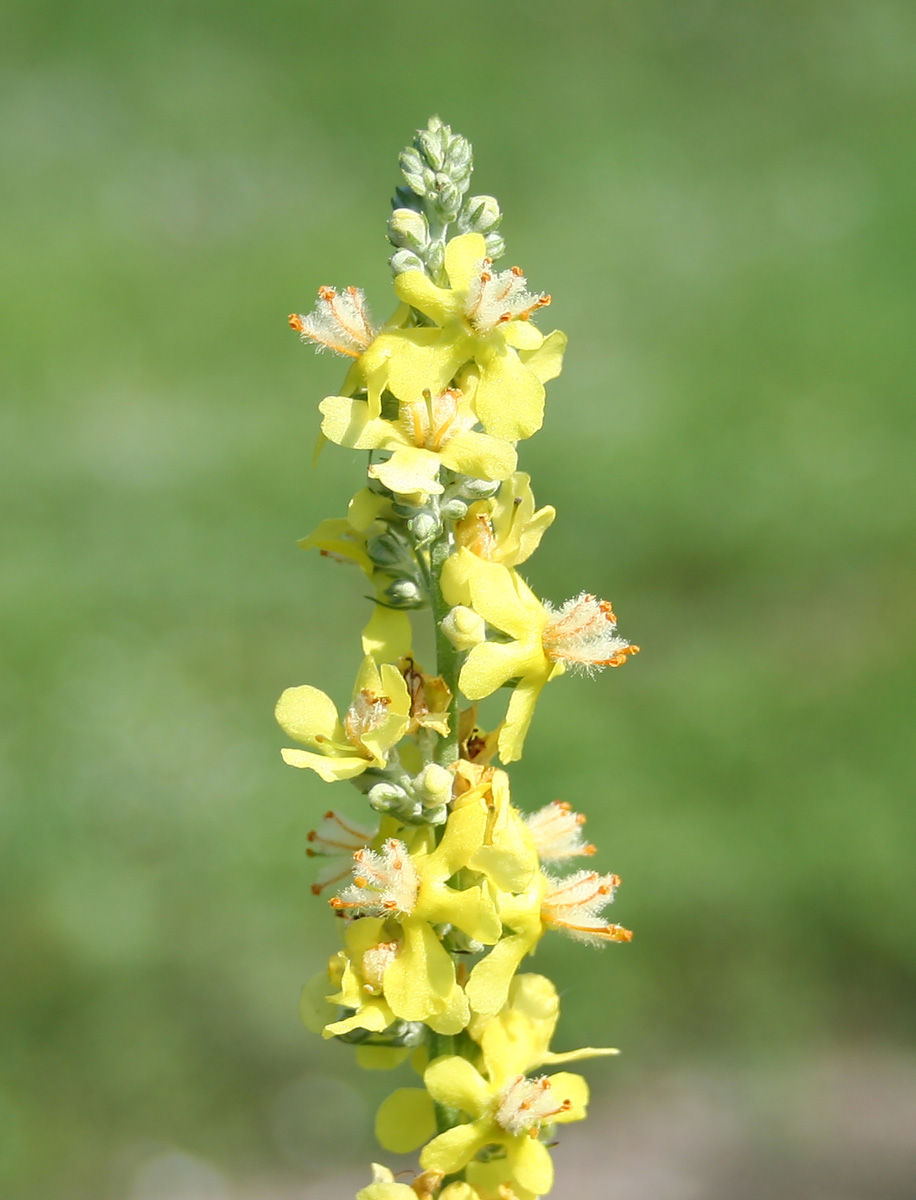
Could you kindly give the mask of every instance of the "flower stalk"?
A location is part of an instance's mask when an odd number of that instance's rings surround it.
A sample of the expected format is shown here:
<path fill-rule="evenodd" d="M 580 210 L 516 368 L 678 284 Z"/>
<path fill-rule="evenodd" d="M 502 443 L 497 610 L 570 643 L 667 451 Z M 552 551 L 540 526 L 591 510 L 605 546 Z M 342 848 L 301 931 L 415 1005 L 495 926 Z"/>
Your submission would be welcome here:
<path fill-rule="evenodd" d="M 603 916 L 621 880 L 610 872 L 562 870 L 568 859 L 597 854 L 582 832 L 584 817 L 560 800 L 529 813 L 512 804 L 505 765 L 520 759 L 541 688 L 570 669 L 593 673 L 623 664 L 638 650 L 619 635 L 611 604 L 585 591 L 557 606 L 537 598 L 519 573 L 556 517 L 552 507 L 536 508 L 529 477 L 518 469 L 518 445 L 542 426 L 546 384 L 560 373 L 567 338 L 557 330 L 543 335 L 534 322 L 551 297 L 530 291 L 520 267 L 496 268 L 504 249 L 499 204 L 490 196 L 468 196 L 473 158 L 468 141 L 434 117 L 400 156 L 405 183 L 397 189 L 388 228 L 397 307 L 385 323 L 375 324 L 361 289 L 321 287 L 314 311 L 289 318 L 303 340 L 350 363 L 339 393 L 318 404 L 324 441 L 367 451 L 367 475 L 343 517 L 324 520 L 300 545 L 362 570 L 372 590 L 354 689 L 345 708 L 310 683 L 287 688 L 277 705 L 277 720 L 294 745 L 281 751 L 285 762 L 333 784 L 349 781 L 368 804 L 369 814 L 329 810 L 309 838 L 308 854 L 322 861 L 312 891 L 333 891 L 328 903 L 341 919 L 342 947 L 302 992 L 302 1020 L 322 1036 L 353 1044 L 362 1066 L 413 1072 L 420 1085 L 397 1086 L 378 1111 L 375 1130 L 382 1147 L 397 1154 L 419 1150 L 419 1172 L 406 1183 L 378 1164 L 356 1200 L 535 1200 L 551 1191 L 556 1127 L 585 1116 L 589 1090 L 582 1075 L 543 1068 L 617 1052 L 608 1048 L 556 1052 L 549 1048 L 560 1010 L 556 987 L 544 976 L 519 970 L 545 934 L 555 930 L 594 944 L 629 941 L 631 933 Z M 413 629 L 422 620 L 432 621 L 436 661 L 429 674 L 413 655 Z M 478 726 L 477 701 L 507 690 L 505 717 L 489 731 Z"/>

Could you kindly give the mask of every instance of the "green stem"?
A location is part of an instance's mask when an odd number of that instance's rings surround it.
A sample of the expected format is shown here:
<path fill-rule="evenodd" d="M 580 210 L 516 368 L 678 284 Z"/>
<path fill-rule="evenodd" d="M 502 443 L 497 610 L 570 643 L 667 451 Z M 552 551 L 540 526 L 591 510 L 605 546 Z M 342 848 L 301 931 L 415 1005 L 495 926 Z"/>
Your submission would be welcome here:
<path fill-rule="evenodd" d="M 453 550 L 453 540 L 449 521 L 443 521 L 442 532 L 430 548 L 430 599 L 435 627 L 437 674 L 441 676 L 450 690 L 451 695 L 448 712 L 449 720 L 449 736 L 440 739 L 436 751 L 436 760 L 440 765 L 448 766 L 457 761 L 459 754 L 459 722 L 458 687 L 459 653 L 442 631 L 442 621 L 451 608 L 441 593 L 441 574 L 445 562 Z"/>

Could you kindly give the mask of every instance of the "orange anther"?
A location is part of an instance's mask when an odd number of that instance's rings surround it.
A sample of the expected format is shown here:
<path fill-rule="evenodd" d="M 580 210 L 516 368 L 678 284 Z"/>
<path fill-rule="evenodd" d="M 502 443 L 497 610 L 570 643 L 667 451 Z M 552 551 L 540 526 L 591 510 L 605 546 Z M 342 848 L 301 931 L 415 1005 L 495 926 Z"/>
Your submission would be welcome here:
<path fill-rule="evenodd" d="M 289 315 L 288 320 L 290 327 L 297 332 L 302 333 L 304 326 L 301 317 L 297 314 L 294 313 Z"/>
<path fill-rule="evenodd" d="M 335 288 L 327 286 L 323 286 L 318 288 L 318 298 L 326 302 L 329 302 L 335 298 L 337 294 Z"/>
<path fill-rule="evenodd" d="M 519 266 L 512 266 L 510 269 L 512 274 L 519 277 L 523 276 L 524 272 Z"/>

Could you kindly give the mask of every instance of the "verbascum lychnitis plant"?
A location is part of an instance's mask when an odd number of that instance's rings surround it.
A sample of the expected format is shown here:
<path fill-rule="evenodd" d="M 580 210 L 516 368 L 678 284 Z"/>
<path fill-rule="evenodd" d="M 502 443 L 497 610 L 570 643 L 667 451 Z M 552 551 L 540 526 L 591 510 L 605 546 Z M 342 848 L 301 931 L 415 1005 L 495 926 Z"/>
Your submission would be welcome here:
<path fill-rule="evenodd" d="M 362 1067 L 412 1070 L 415 1085 L 398 1087 L 382 1104 L 376 1119 L 377 1139 L 389 1153 L 419 1153 L 418 1170 L 395 1175 L 379 1163 L 357 1200 L 534 1200 L 552 1190 L 554 1174 L 550 1148 L 560 1125 L 585 1118 L 589 1090 L 583 1076 L 556 1067 L 616 1050 L 588 1048 L 559 1052 L 550 1048 L 560 1008 L 553 982 L 520 968 L 552 930 L 589 943 L 628 942 L 632 933 L 603 916 L 620 881 L 614 873 L 574 868 L 570 860 L 596 853 L 583 836 L 584 817 L 559 800 L 532 812 L 512 804 L 505 766 L 520 759 L 540 691 L 567 671 L 594 672 L 623 665 L 638 649 L 619 636 L 611 604 L 585 591 L 557 604 L 536 597 L 520 573 L 556 517 L 553 507 L 536 507 L 529 476 L 518 470 L 518 445 L 542 427 L 546 384 L 560 373 L 567 336 L 536 327 L 551 296 L 530 290 L 520 267 L 496 268 L 504 252 L 499 203 L 489 195 L 468 195 L 473 160 L 468 142 L 434 117 L 399 158 L 403 177 L 388 225 L 396 306 L 387 320 L 376 322 L 359 287 L 320 287 L 313 311 L 289 319 L 304 341 L 350 360 L 339 394 L 322 399 L 320 444 L 367 451 L 367 476 L 343 516 L 326 520 L 300 544 L 362 570 L 372 591 L 352 695 L 340 707 L 313 683 L 287 688 L 277 704 L 277 720 L 294 746 L 281 751 L 285 762 L 335 785 L 347 780 L 365 797 L 367 812 L 357 819 L 331 808 L 309 836 L 309 852 L 321 862 L 313 892 L 329 891 L 343 946 L 303 992 L 302 1019 L 323 1036 L 353 1045 Z M 432 623 L 435 662 L 421 665 L 412 648 L 416 621 Z M 478 701 L 508 697 L 489 730 L 478 725 Z"/>

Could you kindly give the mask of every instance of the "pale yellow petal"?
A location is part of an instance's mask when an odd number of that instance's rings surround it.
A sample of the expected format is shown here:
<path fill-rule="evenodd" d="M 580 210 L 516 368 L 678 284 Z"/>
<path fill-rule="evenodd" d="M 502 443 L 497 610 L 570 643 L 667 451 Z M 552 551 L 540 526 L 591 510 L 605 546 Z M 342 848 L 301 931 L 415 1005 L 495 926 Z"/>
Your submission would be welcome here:
<path fill-rule="evenodd" d="M 390 459 L 372 464 L 368 472 L 369 476 L 378 480 L 398 496 L 416 496 L 424 500 L 428 495 L 440 495 L 444 489 L 437 477 L 443 461 L 437 453 L 408 444 L 397 449 Z"/>
<path fill-rule="evenodd" d="M 544 341 L 544 335 L 528 321 L 516 320 L 507 323 L 500 327 L 503 336 L 507 344 L 518 350 L 535 351 L 541 347 Z"/>
<path fill-rule="evenodd" d="M 338 1021 L 327 1025 L 322 1033 L 325 1038 L 334 1037 L 351 1032 L 356 1029 L 364 1029 L 370 1032 L 383 1032 L 392 1022 L 393 1016 L 388 1006 L 382 1001 L 376 998 L 370 998 L 359 1010 Z"/>
<path fill-rule="evenodd" d="M 489 435 L 472 431 L 463 431 L 454 434 L 444 446 L 439 456 L 443 464 L 453 470 L 473 477 L 488 480 L 504 480 L 513 473 L 517 464 L 517 454 L 514 448 L 507 442 Z"/>
<path fill-rule="evenodd" d="M 480 1120 L 471 1123 L 457 1126 L 439 1135 L 426 1145 L 420 1155 L 420 1165 L 426 1170 L 438 1170 L 447 1175 L 459 1171 L 491 1140 L 494 1127 L 490 1121 Z"/>
<path fill-rule="evenodd" d="M 328 1002 L 329 978 L 326 968 L 310 979 L 303 988 L 300 998 L 299 1011 L 301 1020 L 307 1029 L 314 1033 L 321 1034 L 326 1025 L 333 1020 L 337 1012 L 336 1007 Z"/>
<path fill-rule="evenodd" d="M 534 637 L 539 640 L 547 621 L 547 613 L 521 577 L 501 563 L 484 561 L 465 551 L 470 557 L 469 584 L 473 608 L 489 623 L 519 641 Z"/>
<path fill-rule="evenodd" d="M 284 731 L 295 740 L 306 745 L 314 746 L 321 743 L 318 739 L 340 740 L 343 735 L 335 705 L 325 693 L 309 685 L 287 688 L 278 700 L 275 711 L 276 720 Z"/>
<path fill-rule="evenodd" d="M 326 756 L 321 754 L 295 748 L 282 748 L 281 753 L 283 761 L 288 765 L 303 769 L 313 769 L 326 783 L 353 778 L 366 770 L 370 763 L 368 758 L 356 755 Z"/>
<path fill-rule="evenodd" d="M 535 940 L 526 934 L 513 934 L 500 941 L 472 970 L 465 990 L 472 1010 L 480 1015 L 495 1015 L 505 1004 L 512 978 L 519 964 L 532 948 Z"/>
<path fill-rule="evenodd" d="M 464 695 L 471 700 L 481 699 L 491 694 L 509 680 L 522 677 L 533 666 L 530 648 L 519 642 L 500 643 L 494 642 L 484 642 L 472 648 L 459 676 L 459 686 Z"/>
<path fill-rule="evenodd" d="M 467 293 L 476 272 L 480 269 L 481 262 L 487 255 L 486 241 L 483 235 L 478 233 L 468 233 L 452 238 L 447 244 L 445 250 L 445 267 L 452 289 L 461 293 Z"/>
<path fill-rule="evenodd" d="M 369 532 L 377 520 L 388 512 L 390 508 L 390 502 L 387 498 L 372 491 L 368 487 L 358 490 L 349 503 L 347 519 L 356 531 L 365 534 Z"/>
<path fill-rule="evenodd" d="M 330 396 L 321 401 L 318 408 L 323 417 L 321 428 L 323 434 L 327 439 L 347 448 L 364 450 L 377 449 L 387 449 L 403 440 L 403 434 L 388 421 L 370 416 L 369 406 L 365 401 L 348 399 L 340 396 Z"/>
<path fill-rule="evenodd" d="M 427 922 L 406 919 L 403 923 L 403 936 L 397 954 L 385 971 L 384 984 L 385 997 L 395 1015 L 405 1020 L 425 1021 L 434 1013 L 441 1012 L 456 987 L 455 970 L 452 959 Z"/>
<path fill-rule="evenodd" d="M 488 433 L 512 442 L 532 436 L 542 426 L 545 397 L 545 388 L 534 372 L 521 362 L 516 351 L 507 345 L 489 347 L 484 354 L 478 354 L 477 359 L 481 372 L 475 399 L 475 407 L 481 422 Z"/>
<path fill-rule="evenodd" d="M 538 1196 L 543 1196 L 551 1190 L 554 1180 L 554 1170 L 552 1160 L 548 1149 L 541 1141 L 521 1136 L 507 1146 L 507 1157 L 512 1176 L 520 1185 Z"/>
<path fill-rule="evenodd" d="M 558 1101 L 569 1102 L 569 1107 L 564 1111 L 556 1114 L 553 1120 L 557 1123 L 568 1123 L 586 1118 L 589 1095 L 588 1083 L 581 1075 L 567 1072 L 560 1072 L 550 1076 L 551 1095 L 556 1097 Z"/>
<path fill-rule="evenodd" d="M 446 330 L 425 328 L 405 331 L 397 336 L 401 344 L 397 352 L 390 360 L 388 370 L 388 387 L 401 400 L 414 401 L 427 389 L 436 396 L 447 388 L 459 367 L 474 355 L 474 343 L 470 337 L 459 330 Z"/>
<path fill-rule="evenodd" d="M 404 1062 L 412 1055 L 409 1047 L 378 1046 L 367 1044 L 355 1046 L 355 1058 L 357 1063 L 361 1068 L 369 1070 L 392 1070 Z"/>
<path fill-rule="evenodd" d="M 416 1088 L 399 1088 L 385 1099 L 377 1112 L 375 1124 L 376 1138 L 385 1149 L 393 1153 L 410 1153 L 434 1135 L 436 1131 L 436 1123 L 434 1105 L 431 1097 L 425 1090 Z"/>
<path fill-rule="evenodd" d="M 524 365 L 530 370 L 541 383 L 546 383 L 561 374 L 563 358 L 567 344 L 567 335 L 560 331 L 554 331 L 544 339 L 542 346 L 532 351 L 522 349 L 519 356 Z"/>
<path fill-rule="evenodd" d="M 467 1059 L 457 1056 L 448 1056 L 434 1060 L 427 1068 L 424 1074 L 424 1085 L 436 1103 L 457 1108 L 472 1118 L 481 1117 L 488 1107 L 492 1098 L 490 1086 Z"/>
<path fill-rule="evenodd" d="M 356 1195 L 356 1200 L 417 1200 L 417 1194 L 412 1188 L 405 1184 L 384 1181 L 374 1183 L 359 1191 Z"/>
<path fill-rule="evenodd" d="M 532 720 L 537 699 L 544 685 L 547 681 L 547 676 L 524 678 L 514 689 L 507 711 L 505 722 L 500 733 L 498 745 L 500 758 L 505 765 L 521 759 L 525 739 Z"/>
<path fill-rule="evenodd" d="M 377 603 L 369 620 L 362 632 L 362 647 L 364 654 L 372 655 L 376 662 L 395 661 L 411 652 L 412 640 L 412 627 L 408 612 L 391 608 Z"/>
<path fill-rule="evenodd" d="M 394 289 L 399 298 L 431 319 L 439 326 L 444 326 L 460 316 L 460 300 L 451 290 L 438 287 L 421 271 L 407 271 L 400 274 L 394 279 Z"/>

